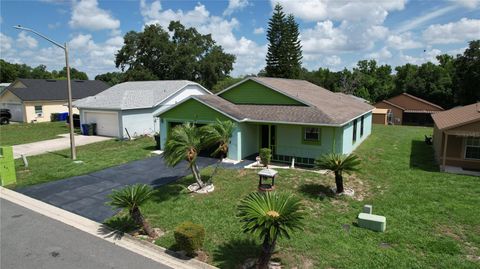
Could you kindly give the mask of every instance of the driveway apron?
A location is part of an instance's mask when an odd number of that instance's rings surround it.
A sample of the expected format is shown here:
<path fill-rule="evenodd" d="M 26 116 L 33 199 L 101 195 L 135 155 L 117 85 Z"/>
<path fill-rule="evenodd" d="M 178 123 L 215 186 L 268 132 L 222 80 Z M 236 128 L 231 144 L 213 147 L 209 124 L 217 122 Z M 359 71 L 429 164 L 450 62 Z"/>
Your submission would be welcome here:
<path fill-rule="evenodd" d="M 151 185 L 155 188 L 169 183 L 190 174 L 187 163 L 183 162 L 174 168 L 166 166 L 161 156 L 157 156 L 137 161 L 88 174 L 19 189 L 18 192 L 77 214 L 98 222 L 102 222 L 106 219 L 116 214 L 118 211 L 107 205 L 108 200 L 108 195 L 114 190 L 129 185 L 140 183 Z M 209 158 L 198 157 L 197 162 L 200 168 L 214 164 L 217 160 Z"/>

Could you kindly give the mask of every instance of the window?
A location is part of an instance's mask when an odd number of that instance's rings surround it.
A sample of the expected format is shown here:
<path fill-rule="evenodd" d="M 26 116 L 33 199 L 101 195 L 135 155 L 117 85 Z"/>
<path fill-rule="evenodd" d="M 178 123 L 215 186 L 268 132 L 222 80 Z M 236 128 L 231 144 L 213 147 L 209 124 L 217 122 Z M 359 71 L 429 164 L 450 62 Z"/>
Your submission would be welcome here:
<path fill-rule="evenodd" d="M 352 143 L 355 143 L 356 142 L 357 134 L 357 120 L 356 118 L 353 122 L 353 132 L 352 139 Z"/>
<path fill-rule="evenodd" d="M 43 116 L 43 110 L 41 105 L 37 105 L 33 108 L 35 109 L 35 114 L 38 116 Z"/>
<path fill-rule="evenodd" d="M 468 159 L 479 159 L 480 161 L 480 137 L 468 137 L 466 138 L 465 147 L 465 158 Z"/>
<path fill-rule="evenodd" d="M 306 127 L 304 128 L 303 141 L 306 142 L 310 142 L 319 143 L 320 141 L 320 130 L 319 128 L 311 127 Z"/>
<path fill-rule="evenodd" d="M 362 137 L 364 133 L 364 117 L 362 114 L 361 118 L 360 137 Z"/>

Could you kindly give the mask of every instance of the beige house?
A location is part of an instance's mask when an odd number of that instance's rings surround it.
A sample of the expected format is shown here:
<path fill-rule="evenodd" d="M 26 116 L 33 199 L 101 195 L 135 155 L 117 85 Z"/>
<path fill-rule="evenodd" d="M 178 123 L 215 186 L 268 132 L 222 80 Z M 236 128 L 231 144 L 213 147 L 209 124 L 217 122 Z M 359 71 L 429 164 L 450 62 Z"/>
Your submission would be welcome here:
<path fill-rule="evenodd" d="M 433 114 L 432 116 L 434 123 L 433 144 L 435 152 L 435 157 L 441 166 L 442 171 L 455 170 L 469 170 L 480 171 L 480 103 L 476 103 L 469 105 L 455 108 L 445 111 Z"/>
<path fill-rule="evenodd" d="M 67 87 L 66 80 L 42 79 L 17 79 L 0 94 L 0 107 L 9 109 L 12 116 L 11 121 L 22 122 L 48 122 L 52 113 L 57 113 L 68 112 L 68 108 L 66 104 L 68 101 Z M 109 87 L 107 84 L 101 81 L 95 81 L 72 80 L 72 98 L 75 100 L 95 95 L 103 91 Z M 78 110 L 74 109 L 73 113 L 78 114 Z"/>

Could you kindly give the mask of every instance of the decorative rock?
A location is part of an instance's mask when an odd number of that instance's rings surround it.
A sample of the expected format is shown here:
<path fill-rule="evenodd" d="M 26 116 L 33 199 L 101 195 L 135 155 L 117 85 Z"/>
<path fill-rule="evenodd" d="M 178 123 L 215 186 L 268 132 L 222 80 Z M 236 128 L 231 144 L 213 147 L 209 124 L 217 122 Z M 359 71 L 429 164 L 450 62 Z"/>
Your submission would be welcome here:
<path fill-rule="evenodd" d="M 360 227 L 380 232 L 384 232 L 386 228 L 386 218 L 383 216 L 376 215 L 372 214 L 360 213 L 358 216 L 358 223 L 359 227 Z"/>
<path fill-rule="evenodd" d="M 189 191 L 193 192 L 198 193 L 204 194 L 209 193 L 214 191 L 214 186 L 213 184 L 207 185 L 202 188 L 201 189 L 197 183 L 193 183 L 187 187 Z"/>
<path fill-rule="evenodd" d="M 353 197 L 355 193 L 353 189 L 348 188 L 344 188 L 344 192 L 336 195 L 345 195 L 351 197 Z M 331 190 L 332 192 L 336 193 L 336 187 L 332 187 Z"/>
<path fill-rule="evenodd" d="M 242 269 L 250 269 L 255 268 L 257 261 L 257 259 L 251 258 L 249 259 L 247 259 L 244 263 L 242 267 Z"/>

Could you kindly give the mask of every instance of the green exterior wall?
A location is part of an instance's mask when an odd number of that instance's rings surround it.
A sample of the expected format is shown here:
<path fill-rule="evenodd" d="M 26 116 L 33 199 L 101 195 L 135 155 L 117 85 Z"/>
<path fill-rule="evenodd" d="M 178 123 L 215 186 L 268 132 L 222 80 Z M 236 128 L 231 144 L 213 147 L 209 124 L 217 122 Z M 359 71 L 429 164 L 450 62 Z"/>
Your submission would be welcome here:
<path fill-rule="evenodd" d="M 219 95 L 221 97 L 233 103 L 238 104 L 256 104 L 279 105 L 304 105 L 304 104 L 256 82 L 251 80 L 248 80 L 243 83 Z"/>

